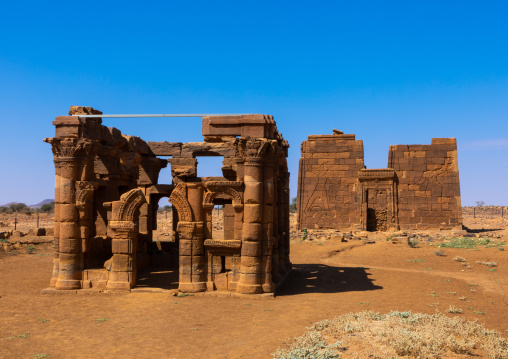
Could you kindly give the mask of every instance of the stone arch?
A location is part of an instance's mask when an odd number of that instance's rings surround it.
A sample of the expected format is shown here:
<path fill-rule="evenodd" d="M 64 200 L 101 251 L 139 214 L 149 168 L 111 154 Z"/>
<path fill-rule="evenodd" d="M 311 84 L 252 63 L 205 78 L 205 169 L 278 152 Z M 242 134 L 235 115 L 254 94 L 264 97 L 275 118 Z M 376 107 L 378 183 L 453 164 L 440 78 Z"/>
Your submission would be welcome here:
<path fill-rule="evenodd" d="M 114 219 L 114 220 L 119 221 L 135 221 L 135 214 L 136 212 L 146 200 L 142 190 L 138 188 L 139 189 L 133 189 L 122 195 L 120 199 L 121 203 L 120 207 Z"/>
<path fill-rule="evenodd" d="M 203 204 L 205 208 L 213 207 L 213 201 L 217 195 L 221 193 L 227 195 L 231 197 L 233 206 L 237 209 L 242 208 L 243 206 L 241 195 L 234 189 L 230 187 L 225 186 L 221 186 L 210 184 L 207 187 L 207 191 L 204 198 Z"/>
<path fill-rule="evenodd" d="M 168 201 L 176 208 L 179 217 L 179 221 L 188 222 L 192 222 L 193 217 L 190 205 L 187 199 L 187 186 L 183 183 L 179 183 L 176 187 L 172 192 L 168 199 Z"/>
<path fill-rule="evenodd" d="M 76 201 L 76 205 L 83 205 L 92 202 L 93 198 L 93 189 L 82 189 L 77 196 Z"/>

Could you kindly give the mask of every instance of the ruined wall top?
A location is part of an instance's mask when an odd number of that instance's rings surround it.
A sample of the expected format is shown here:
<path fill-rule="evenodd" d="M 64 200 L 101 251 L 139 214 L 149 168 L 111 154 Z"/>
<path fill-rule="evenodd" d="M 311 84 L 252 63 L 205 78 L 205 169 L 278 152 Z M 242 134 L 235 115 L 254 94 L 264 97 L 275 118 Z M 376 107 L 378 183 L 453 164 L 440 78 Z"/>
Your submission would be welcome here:
<path fill-rule="evenodd" d="M 116 148 L 137 152 L 141 155 L 153 155 L 147 143 L 139 137 L 125 135 L 119 130 L 113 127 L 102 126 L 102 118 L 90 118 L 75 116 L 81 114 L 85 115 L 92 114 L 102 114 L 102 112 L 94 109 L 91 107 L 71 106 L 69 112 L 69 116 L 57 116 L 53 122 L 55 126 L 55 139 L 72 138 L 81 138 L 98 141 L 102 144 L 112 146 Z"/>
<path fill-rule="evenodd" d="M 275 122 L 272 115 L 252 114 L 247 115 L 233 116 L 223 116 L 203 117 L 202 126 L 202 132 L 205 142 L 222 142 L 224 137 L 251 137 L 273 139 L 282 140 L 282 136 L 277 130 Z"/>

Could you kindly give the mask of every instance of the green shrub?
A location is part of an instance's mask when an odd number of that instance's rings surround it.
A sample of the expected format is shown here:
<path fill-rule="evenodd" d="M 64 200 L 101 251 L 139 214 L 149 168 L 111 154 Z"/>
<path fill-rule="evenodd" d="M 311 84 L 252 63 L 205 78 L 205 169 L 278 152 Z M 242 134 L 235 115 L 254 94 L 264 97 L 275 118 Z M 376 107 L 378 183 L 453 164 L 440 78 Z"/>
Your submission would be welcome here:
<path fill-rule="evenodd" d="M 418 241 L 414 238 L 408 238 L 407 241 L 408 245 L 412 248 L 416 248 L 418 244 Z"/>
<path fill-rule="evenodd" d="M 453 237 L 455 238 L 451 238 L 449 242 L 446 242 L 439 245 L 439 247 L 448 248 L 474 248 L 479 245 L 483 245 L 484 246 L 490 243 L 491 242 L 489 238 L 480 238 L 460 237 Z"/>

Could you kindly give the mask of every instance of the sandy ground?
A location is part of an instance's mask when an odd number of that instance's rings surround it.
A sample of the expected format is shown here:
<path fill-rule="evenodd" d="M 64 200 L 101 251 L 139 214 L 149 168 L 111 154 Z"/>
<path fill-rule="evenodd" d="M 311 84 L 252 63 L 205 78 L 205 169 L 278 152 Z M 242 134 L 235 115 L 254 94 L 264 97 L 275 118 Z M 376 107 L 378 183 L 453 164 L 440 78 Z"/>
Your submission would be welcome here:
<path fill-rule="evenodd" d="M 294 269 L 273 299 L 197 296 L 175 297 L 168 293 L 146 293 L 41 295 L 41 289 L 48 287 L 51 271 L 51 255 L 49 244 L 40 244 L 32 255 L 23 248 L 6 253 L 0 250 L 0 358 L 267 358 L 288 339 L 302 334 L 311 323 L 345 313 L 368 310 L 384 313 L 394 310 L 433 313 L 437 310 L 444 312 L 451 306 L 462 309 L 463 314 L 451 314 L 477 321 L 508 336 L 508 248 L 504 251 L 494 247 L 477 250 L 437 248 L 434 243 L 420 241 L 418 248 L 411 248 L 406 244 L 394 244 L 386 239 L 390 233 L 369 236 L 376 243 L 366 244 L 365 239 L 342 242 L 328 232 L 312 232 L 313 241 L 301 241 L 301 233 L 294 229 L 291 247 L 291 258 Z M 465 219 L 466 226 L 482 235 L 489 234 L 496 237 L 495 241 L 508 241 L 506 219 Z M 173 280 L 174 272 L 153 272 L 146 280 L 158 281 Z M 464 257 L 471 269 L 454 260 L 457 256 Z M 488 267 L 477 262 L 497 262 L 497 267 Z M 441 250 L 445 252 L 442 257 L 433 253 Z"/>

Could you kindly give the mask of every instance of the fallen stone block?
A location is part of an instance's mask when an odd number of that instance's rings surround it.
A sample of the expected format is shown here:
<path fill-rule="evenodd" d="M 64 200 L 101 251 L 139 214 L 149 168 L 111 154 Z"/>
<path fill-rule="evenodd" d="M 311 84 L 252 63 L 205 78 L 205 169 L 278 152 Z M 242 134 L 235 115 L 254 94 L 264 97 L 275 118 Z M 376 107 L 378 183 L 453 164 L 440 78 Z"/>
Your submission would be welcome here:
<path fill-rule="evenodd" d="M 37 228 L 31 228 L 28 233 L 28 235 L 37 236 L 44 236 L 46 235 L 46 231 L 45 228 L 40 228 L 41 227 Z"/>

